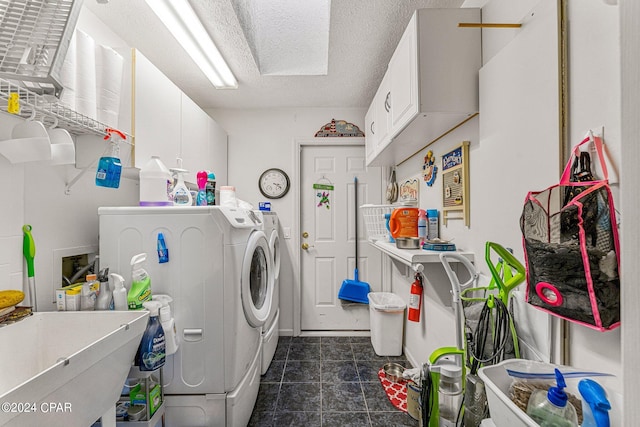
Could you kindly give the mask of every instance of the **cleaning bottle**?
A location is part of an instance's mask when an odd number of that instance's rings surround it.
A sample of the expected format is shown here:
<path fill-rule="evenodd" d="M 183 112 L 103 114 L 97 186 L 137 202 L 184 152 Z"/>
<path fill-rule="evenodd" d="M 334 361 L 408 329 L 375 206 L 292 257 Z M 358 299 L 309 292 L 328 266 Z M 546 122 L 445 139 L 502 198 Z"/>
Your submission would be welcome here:
<path fill-rule="evenodd" d="M 127 300 L 128 302 L 128 308 L 131 310 L 137 310 L 143 308 L 143 302 L 151 300 L 152 296 L 151 291 L 151 283 L 149 275 L 143 266 L 146 261 L 147 253 L 142 253 L 132 257 L 131 261 L 132 273 L 132 281 Z"/>
<path fill-rule="evenodd" d="M 424 244 L 427 236 L 427 220 L 426 211 L 423 209 L 419 209 L 418 220 L 418 236 L 420 240 L 420 248 Z"/>
<path fill-rule="evenodd" d="M 161 303 L 162 305 L 159 311 L 159 315 L 161 324 L 165 333 L 166 356 L 174 354 L 177 350 L 179 345 L 178 336 L 175 324 L 175 320 L 171 315 L 171 310 L 169 305 Z"/>
<path fill-rule="evenodd" d="M 95 181 L 96 185 L 109 188 L 119 188 L 122 167 L 119 155 L 119 139 L 126 140 L 126 136 L 121 132 L 115 129 L 107 128 L 106 131 L 107 135 L 103 138 L 106 140 L 110 140 L 111 155 L 101 157 L 98 164 Z"/>
<path fill-rule="evenodd" d="M 167 263 L 169 260 L 169 252 L 162 232 L 160 232 L 159 234 L 158 232 L 157 242 L 157 246 L 158 262 L 161 263 Z"/>
<path fill-rule="evenodd" d="M 215 175 L 213 172 L 209 172 L 207 178 L 206 188 L 206 192 L 207 206 L 211 206 L 215 205 L 215 188 L 216 184 L 215 179 Z"/>
<path fill-rule="evenodd" d="M 439 238 L 439 226 L 438 209 L 428 209 L 427 212 L 427 240 L 435 240 Z"/>
<path fill-rule="evenodd" d="M 135 358 L 140 371 L 154 371 L 165 365 L 166 354 L 165 333 L 159 319 L 159 311 L 162 306 L 161 302 L 153 301 L 145 301 L 143 304 L 145 309 L 150 310 L 150 315 L 146 330 L 144 332 Z"/>
<path fill-rule="evenodd" d="M 610 427 L 609 411 L 611 410 L 611 405 L 607 397 L 606 390 L 598 383 L 590 379 L 582 379 L 578 385 L 578 389 L 582 397 L 582 404 L 583 422 L 580 427 Z"/>
<path fill-rule="evenodd" d="M 172 180 L 171 173 L 158 156 L 152 156 L 140 170 L 139 177 L 140 184 L 139 197 L 139 206 L 172 206 L 173 204 L 169 197 L 169 190 Z"/>
<path fill-rule="evenodd" d="M 108 274 L 109 268 L 105 268 L 99 272 L 98 279 L 100 284 L 99 291 L 95 304 L 95 310 L 112 310 L 113 306 L 112 289 L 110 289 L 108 279 Z"/>
<path fill-rule="evenodd" d="M 128 310 L 127 295 L 127 291 L 124 285 L 124 279 L 120 274 L 112 273 L 108 275 L 112 279 L 113 285 L 113 300 L 114 310 L 123 311 Z"/>
<path fill-rule="evenodd" d="M 171 168 L 170 171 L 174 174 L 176 178 L 176 182 L 171 194 L 172 196 L 174 206 L 191 206 L 193 202 L 191 194 L 184 181 L 184 174 L 189 171 L 182 169 L 182 159 L 178 158 L 178 168 Z"/>
<path fill-rule="evenodd" d="M 81 290 L 80 307 L 82 311 L 91 311 L 95 309 L 95 304 L 97 297 L 97 292 L 99 288 L 99 284 L 96 274 L 86 274 L 86 281 L 82 285 Z"/>
<path fill-rule="evenodd" d="M 558 427 L 578 427 L 578 418 L 574 406 L 568 401 L 568 397 L 564 389 L 566 385 L 564 378 L 561 372 L 556 367 L 555 371 L 556 381 L 556 387 L 550 387 L 548 391 L 542 390 L 537 390 L 532 393 L 529 399 L 526 412 L 533 420 L 542 425 L 552 425 Z"/>
<path fill-rule="evenodd" d="M 207 178 L 207 171 L 199 171 L 197 174 L 197 179 L 198 191 L 196 199 L 196 206 L 207 206 L 207 196 L 206 192 Z"/>

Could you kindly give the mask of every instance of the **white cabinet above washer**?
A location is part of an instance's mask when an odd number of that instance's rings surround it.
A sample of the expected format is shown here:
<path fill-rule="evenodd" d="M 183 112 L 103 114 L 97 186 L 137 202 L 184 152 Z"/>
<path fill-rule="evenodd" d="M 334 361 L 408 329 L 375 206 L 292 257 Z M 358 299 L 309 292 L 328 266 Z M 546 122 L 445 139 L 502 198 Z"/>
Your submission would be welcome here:
<path fill-rule="evenodd" d="M 391 126 L 383 139 L 379 134 L 372 140 L 367 136 L 366 145 L 373 144 L 366 149 L 370 154 L 367 159 L 368 166 L 394 166 L 411 156 L 428 144 L 457 126 L 478 112 L 478 72 L 481 66 L 481 33 L 479 28 L 458 28 L 460 22 L 481 22 L 480 9 L 473 8 L 447 9 L 419 9 L 413 15 L 391 59 L 383 82 L 388 88 L 382 100 L 389 108 L 390 119 L 387 123 Z M 372 102 L 379 103 L 380 89 Z"/>

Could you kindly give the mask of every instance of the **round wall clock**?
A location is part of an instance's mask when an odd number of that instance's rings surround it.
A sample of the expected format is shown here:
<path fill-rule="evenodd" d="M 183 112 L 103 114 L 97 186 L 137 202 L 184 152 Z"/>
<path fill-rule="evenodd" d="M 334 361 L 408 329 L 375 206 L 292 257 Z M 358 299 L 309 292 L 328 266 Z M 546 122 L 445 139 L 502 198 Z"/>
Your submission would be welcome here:
<path fill-rule="evenodd" d="M 280 169 L 275 168 L 271 168 L 264 171 L 259 178 L 259 189 L 263 196 L 272 199 L 277 199 L 283 197 L 290 190 L 290 181 L 288 175 Z"/>

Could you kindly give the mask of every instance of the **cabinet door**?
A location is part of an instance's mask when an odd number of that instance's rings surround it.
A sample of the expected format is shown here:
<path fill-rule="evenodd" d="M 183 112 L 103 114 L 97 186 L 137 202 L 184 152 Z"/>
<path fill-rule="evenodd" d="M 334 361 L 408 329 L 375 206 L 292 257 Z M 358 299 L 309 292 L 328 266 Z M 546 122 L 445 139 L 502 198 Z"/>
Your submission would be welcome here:
<path fill-rule="evenodd" d="M 167 167 L 173 167 L 180 152 L 181 118 L 181 90 L 138 51 L 134 51 L 135 71 L 135 103 L 134 107 L 135 117 L 134 129 L 135 135 L 135 161 L 134 166 L 139 168 L 143 167 L 153 154 L 160 157 Z"/>
<path fill-rule="evenodd" d="M 365 146 L 366 162 L 368 165 L 375 155 L 377 142 L 377 133 L 376 126 L 377 126 L 375 114 L 376 108 L 376 99 L 375 96 L 365 116 Z"/>
<path fill-rule="evenodd" d="M 228 137 L 226 131 L 213 119 L 209 119 L 209 159 L 211 159 L 210 171 L 214 172 L 216 179 L 216 186 L 218 192 L 221 185 L 228 185 L 227 175 L 228 177 L 227 160 L 227 149 Z"/>
<path fill-rule="evenodd" d="M 211 159 L 209 156 L 209 121 L 211 118 L 193 101 L 187 96 L 182 93 L 181 102 L 181 143 L 180 156 L 183 161 L 183 168 L 189 171 L 185 175 L 185 181 L 195 184 L 197 172 L 201 170 L 207 170 L 211 168 Z M 175 162 L 170 165 L 172 168 Z"/>
<path fill-rule="evenodd" d="M 375 100 L 375 114 L 377 125 L 378 134 L 376 152 L 378 152 L 383 148 L 389 144 L 392 136 L 390 132 L 391 126 L 391 116 L 392 106 L 391 104 L 392 96 L 390 84 L 390 73 L 388 70 L 385 74 L 376 94 Z"/>
<path fill-rule="evenodd" d="M 389 66 L 391 117 L 391 137 L 393 137 L 407 125 L 410 120 L 418 114 L 419 108 L 418 83 L 417 38 L 417 15 L 414 14 L 401 39 L 390 61 Z"/>

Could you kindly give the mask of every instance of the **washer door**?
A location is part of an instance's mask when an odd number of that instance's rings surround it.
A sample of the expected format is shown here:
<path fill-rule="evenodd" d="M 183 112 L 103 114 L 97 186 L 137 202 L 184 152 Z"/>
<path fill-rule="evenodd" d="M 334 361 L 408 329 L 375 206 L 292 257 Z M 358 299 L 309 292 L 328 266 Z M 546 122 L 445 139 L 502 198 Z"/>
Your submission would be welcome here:
<path fill-rule="evenodd" d="M 275 229 L 271 234 L 269 242 L 269 245 L 271 253 L 273 265 L 273 272 L 274 280 L 278 280 L 280 271 L 280 241 L 278 233 Z"/>
<path fill-rule="evenodd" d="M 271 308 L 273 292 L 274 282 L 272 271 L 272 261 L 269 255 L 269 244 L 265 235 L 262 231 L 255 231 L 250 236 L 247 245 L 247 249 L 243 260 L 241 280 L 241 290 L 242 302 L 245 316 L 250 325 L 254 327 L 258 327 L 263 325 L 267 319 Z"/>

